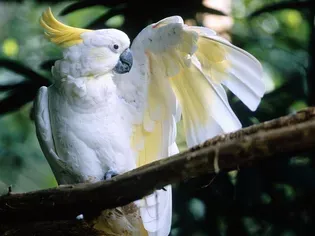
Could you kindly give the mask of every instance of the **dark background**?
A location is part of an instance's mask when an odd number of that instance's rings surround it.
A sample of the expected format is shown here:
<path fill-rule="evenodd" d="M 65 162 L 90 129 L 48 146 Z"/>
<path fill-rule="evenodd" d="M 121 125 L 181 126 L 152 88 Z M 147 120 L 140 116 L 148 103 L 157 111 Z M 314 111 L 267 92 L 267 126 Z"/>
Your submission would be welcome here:
<path fill-rule="evenodd" d="M 61 50 L 45 40 L 38 22 L 41 13 L 50 5 L 58 19 L 72 26 L 96 29 L 110 27 L 122 29 L 132 38 L 146 25 L 171 15 L 181 15 L 188 24 L 204 25 L 213 28 L 236 45 L 248 51 L 260 60 L 263 66 L 267 92 L 256 112 L 251 112 L 236 98 L 229 93 L 231 106 L 245 126 L 275 118 L 315 104 L 314 58 L 315 54 L 314 19 L 315 9 L 313 1 L 241 0 L 224 0 L 193 1 L 169 0 L 149 1 L 127 0 L 79 1 L 13 1 L 0 1 L 0 192 L 5 193 L 10 184 L 15 192 L 35 190 L 55 186 L 56 182 L 48 165 L 39 147 L 34 130 L 34 124 L 30 117 L 33 100 L 39 86 L 50 84 L 50 68 L 53 62 L 61 56 Z M 222 173 L 216 176 L 212 175 L 202 176 L 193 180 L 174 185 L 173 236 L 186 235 L 200 236 L 207 235 L 281 235 L 285 236 L 304 235 L 315 235 L 314 214 L 312 207 L 305 206 L 302 198 L 306 196 L 312 198 L 315 187 L 315 165 L 312 152 L 303 155 L 280 157 L 258 163 L 254 166 L 227 173 Z M 182 151 L 185 147 L 180 123 L 178 141 Z"/>

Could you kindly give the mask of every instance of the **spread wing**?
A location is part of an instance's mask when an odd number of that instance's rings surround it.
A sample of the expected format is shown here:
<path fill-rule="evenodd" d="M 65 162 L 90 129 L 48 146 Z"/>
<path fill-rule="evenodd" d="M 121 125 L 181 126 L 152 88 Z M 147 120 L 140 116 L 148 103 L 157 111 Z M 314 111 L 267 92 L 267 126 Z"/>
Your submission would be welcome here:
<path fill-rule="evenodd" d="M 67 165 L 59 158 L 56 152 L 54 144 L 53 137 L 51 130 L 49 108 L 48 98 L 49 90 L 47 87 L 43 86 L 39 89 L 34 104 L 35 119 L 36 133 L 42 150 L 59 184 L 69 184 L 79 182 L 79 177 L 77 176 L 67 169 Z"/>
<path fill-rule="evenodd" d="M 194 27 L 185 25 L 180 17 L 174 16 L 148 26 L 142 30 L 133 42 L 131 47 L 134 57 L 134 66 L 129 73 L 117 79 L 117 85 L 121 95 L 132 108 L 136 118 L 134 122 L 134 130 L 131 143 L 133 148 L 138 154 L 137 162 L 139 166 L 170 155 L 171 146 L 175 146 L 176 130 L 176 122 L 182 117 L 187 144 L 189 147 L 199 144 L 207 139 L 224 132 L 230 132 L 241 128 L 241 124 L 231 108 L 223 85 L 233 92 L 251 111 L 256 109 L 265 91 L 262 79 L 262 68 L 260 64 L 253 56 L 218 36 L 212 30 L 202 27 Z M 155 198 L 151 197 L 147 198 L 147 206 L 143 206 L 142 213 L 145 228 L 150 232 L 159 232 L 161 228 L 170 226 L 167 208 L 171 207 L 168 191 L 157 193 Z M 157 210 L 150 213 L 153 205 Z"/>

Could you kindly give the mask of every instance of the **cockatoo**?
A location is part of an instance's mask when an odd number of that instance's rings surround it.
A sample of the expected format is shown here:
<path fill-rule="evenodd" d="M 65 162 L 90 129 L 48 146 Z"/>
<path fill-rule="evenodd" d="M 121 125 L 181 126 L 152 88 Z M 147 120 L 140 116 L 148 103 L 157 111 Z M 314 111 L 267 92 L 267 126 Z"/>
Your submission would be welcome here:
<path fill-rule="evenodd" d="M 265 91 L 261 64 L 253 56 L 219 36 L 209 28 L 185 25 L 181 16 L 172 16 L 147 26 L 139 33 L 130 46 L 130 40 L 124 32 L 116 29 L 91 30 L 71 27 L 56 20 L 49 7 L 43 14 L 40 21 L 48 39 L 63 48 L 63 58 L 56 61 L 52 68 L 53 84 L 48 87 L 41 87 L 35 100 L 35 117 L 36 131 L 41 148 L 51 167 L 59 184 L 69 184 L 101 181 L 159 159 L 178 153 L 176 142 L 176 123 L 182 119 L 186 141 L 189 147 L 199 144 L 216 135 L 241 129 L 240 122 L 230 107 L 224 86 L 237 96 L 252 112 L 257 108 Z M 136 235 L 165 236 L 169 234 L 171 228 L 172 202 L 171 186 L 166 186 L 165 190 L 158 190 L 153 194 L 127 206 L 103 211 L 93 227 L 104 230 L 108 235 Z"/>

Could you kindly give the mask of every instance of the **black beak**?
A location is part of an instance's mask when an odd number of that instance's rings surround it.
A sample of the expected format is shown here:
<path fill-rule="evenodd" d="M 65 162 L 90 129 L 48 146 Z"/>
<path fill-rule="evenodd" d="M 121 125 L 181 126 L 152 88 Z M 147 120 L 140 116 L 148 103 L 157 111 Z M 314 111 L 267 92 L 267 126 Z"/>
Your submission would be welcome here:
<path fill-rule="evenodd" d="M 133 62 L 133 57 L 130 49 L 128 48 L 121 54 L 118 62 L 114 68 L 114 71 L 119 74 L 123 74 L 129 72 L 131 70 Z"/>

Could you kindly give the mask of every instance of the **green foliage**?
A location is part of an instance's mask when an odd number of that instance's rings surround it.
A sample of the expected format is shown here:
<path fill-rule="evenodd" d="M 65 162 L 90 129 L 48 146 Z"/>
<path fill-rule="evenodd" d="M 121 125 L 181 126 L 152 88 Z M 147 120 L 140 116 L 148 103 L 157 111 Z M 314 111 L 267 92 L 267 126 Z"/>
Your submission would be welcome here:
<path fill-rule="evenodd" d="M 170 15 L 181 15 L 184 19 L 195 18 L 197 12 L 209 12 L 223 16 L 222 12 L 207 8 L 199 1 L 162 0 L 154 2 L 148 1 L 107 0 L 101 1 L 92 0 L 72 2 L 61 1 L 57 4 L 53 1 L 0 1 L 0 181 L 0 194 L 5 192 L 9 185 L 13 185 L 13 191 L 27 191 L 55 186 L 55 179 L 39 147 L 35 134 L 34 125 L 30 117 L 32 102 L 39 87 L 50 84 L 50 69 L 53 63 L 61 54 L 60 49 L 46 41 L 38 23 L 39 15 L 50 5 L 61 20 L 76 27 L 88 27 L 93 29 L 109 27 L 114 27 L 124 30 L 132 38 L 148 24 Z M 315 229 L 313 225 L 314 217 L 311 212 L 290 208 L 297 198 L 315 188 L 315 177 L 313 153 L 307 153 L 298 157 L 285 157 L 263 162 L 256 166 L 214 176 L 209 174 L 174 186 L 174 206 L 172 235 L 314 235 Z M 233 43 L 255 55 L 262 62 L 267 92 L 258 110 L 253 114 L 236 98 L 229 93 L 230 103 L 244 126 L 278 117 L 298 110 L 310 104 L 310 97 L 315 96 L 312 75 L 314 55 L 312 34 L 314 18 L 314 1 L 242 0 L 232 0 L 233 8 L 232 13 L 234 24 L 231 34 Z M 186 148 L 180 123 L 178 141 L 181 151 Z M 282 207 L 284 203 L 288 205 L 287 211 Z"/>

